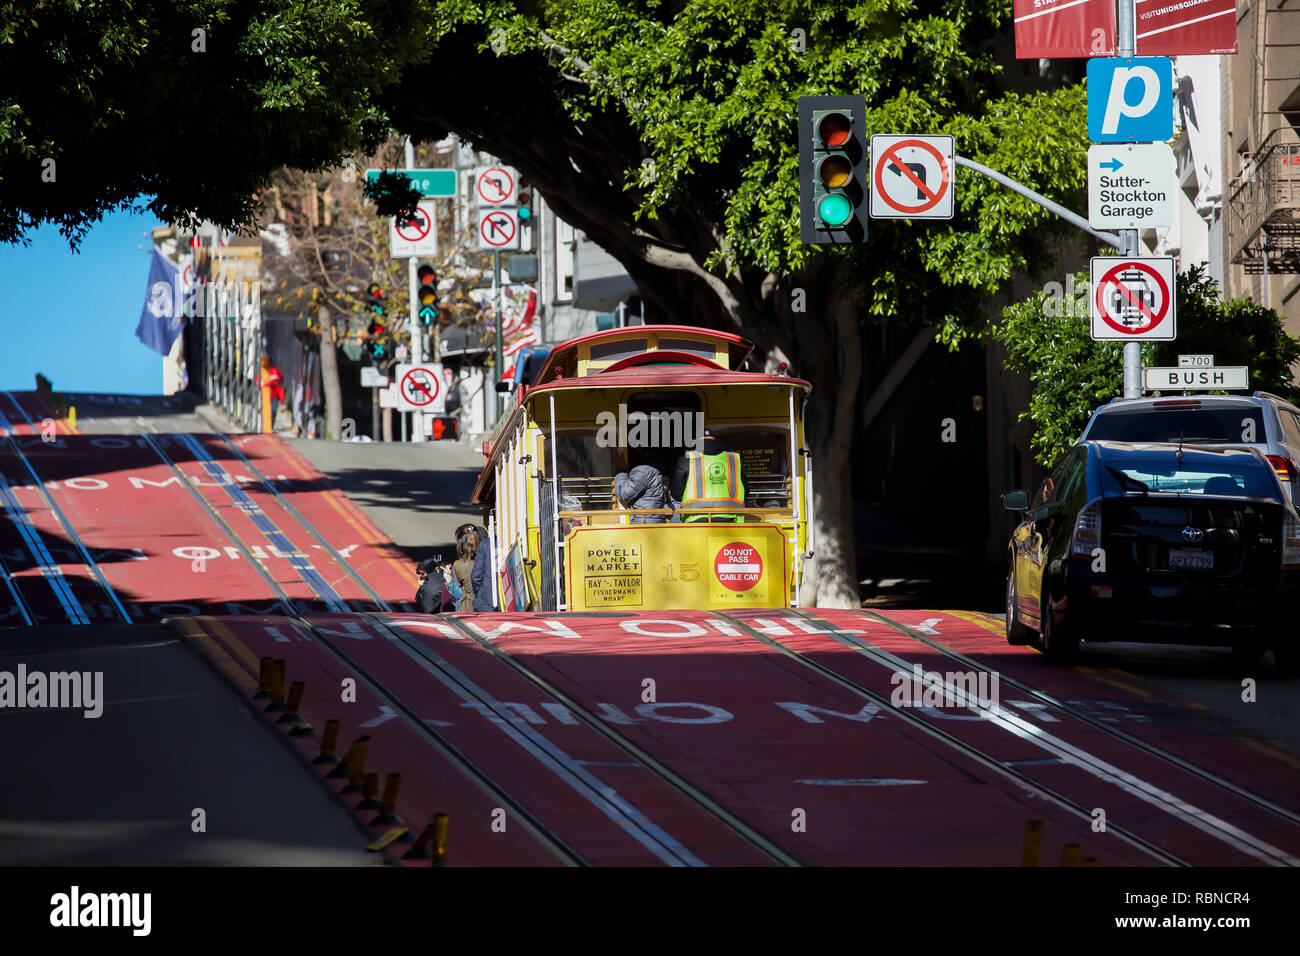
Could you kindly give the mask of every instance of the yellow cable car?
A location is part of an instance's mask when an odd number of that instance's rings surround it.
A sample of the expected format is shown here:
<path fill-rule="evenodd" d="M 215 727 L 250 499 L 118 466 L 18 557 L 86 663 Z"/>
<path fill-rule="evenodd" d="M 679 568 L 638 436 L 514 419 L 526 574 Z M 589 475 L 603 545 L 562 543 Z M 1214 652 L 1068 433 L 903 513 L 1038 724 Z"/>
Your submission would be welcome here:
<path fill-rule="evenodd" d="M 488 458 L 472 498 L 484 511 L 490 537 L 499 609 L 505 610 L 584 611 L 798 607 L 804 558 L 811 555 L 812 464 L 804 442 L 804 411 L 811 384 L 785 375 L 738 371 L 754 346 L 738 336 L 692 326 L 621 327 L 556 345 L 531 384 L 517 388 L 484 450 Z M 681 462 L 692 450 L 710 447 L 736 453 L 743 490 L 726 503 L 710 504 L 676 486 L 690 469 Z M 655 467 L 672 497 L 651 508 L 644 500 L 622 502 L 616 494 L 616 477 L 637 463 Z M 704 428 L 712 435 L 709 447 L 702 444 Z"/>

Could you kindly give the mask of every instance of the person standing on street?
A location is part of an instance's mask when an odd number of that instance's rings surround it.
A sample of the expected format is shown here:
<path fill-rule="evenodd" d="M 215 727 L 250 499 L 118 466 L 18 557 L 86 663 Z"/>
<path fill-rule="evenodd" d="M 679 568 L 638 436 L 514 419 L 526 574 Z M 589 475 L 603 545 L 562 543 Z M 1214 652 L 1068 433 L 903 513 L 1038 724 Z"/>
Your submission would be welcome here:
<path fill-rule="evenodd" d="M 260 361 L 260 384 L 263 401 L 263 432 L 273 432 L 279 405 L 285 398 L 283 387 L 283 374 L 279 369 L 271 364 L 270 354 L 262 353 Z"/>

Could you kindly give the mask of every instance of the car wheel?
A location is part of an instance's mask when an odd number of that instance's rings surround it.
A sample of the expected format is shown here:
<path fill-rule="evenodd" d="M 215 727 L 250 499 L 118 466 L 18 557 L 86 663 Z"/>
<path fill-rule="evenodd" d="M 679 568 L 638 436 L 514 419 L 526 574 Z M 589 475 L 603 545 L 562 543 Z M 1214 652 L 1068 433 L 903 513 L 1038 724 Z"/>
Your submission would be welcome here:
<path fill-rule="evenodd" d="M 1300 676 L 1300 648 L 1293 642 L 1285 645 L 1278 645 L 1273 647 L 1274 665 L 1274 673 L 1278 676 L 1287 677 Z"/>
<path fill-rule="evenodd" d="M 1017 606 L 1017 594 L 1015 588 L 1014 564 L 1008 573 L 1006 583 L 1006 640 L 1009 645 L 1026 645 L 1032 643 L 1033 635 L 1029 628 L 1020 621 Z"/>
<path fill-rule="evenodd" d="M 1074 658 L 1078 649 L 1079 639 L 1077 634 L 1064 620 L 1056 621 L 1052 609 L 1051 596 L 1050 591 L 1045 591 L 1043 596 L 1040 635 L 1041 648 L 1048 660 L 1054 663 L 1066 663 Z"/>
<path fill-rule="evenodd" d="M 1233 640 L 1232 647 L 1233 664 L 1237 670 L 1247 675 L 1253 675 L 1258 670 L 1263 649 L 1256 640 L 1249 638 Z"/>

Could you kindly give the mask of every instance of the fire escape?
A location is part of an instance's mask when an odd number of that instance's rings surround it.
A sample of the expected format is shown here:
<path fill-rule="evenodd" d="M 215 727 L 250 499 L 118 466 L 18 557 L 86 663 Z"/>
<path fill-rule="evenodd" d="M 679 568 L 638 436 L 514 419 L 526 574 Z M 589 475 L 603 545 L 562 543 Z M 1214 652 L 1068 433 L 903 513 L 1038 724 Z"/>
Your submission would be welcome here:
<path fill-rule="evenodd" d="M 1292 141 L 1296 133 L 1286 127 L 1273 131 L 1229 185 L 1230 200 L 1227 221 L 1227 237 L 1234 264 L 1242 265 L 1247 274 L 1300 273 L 1300 143 Z"/>

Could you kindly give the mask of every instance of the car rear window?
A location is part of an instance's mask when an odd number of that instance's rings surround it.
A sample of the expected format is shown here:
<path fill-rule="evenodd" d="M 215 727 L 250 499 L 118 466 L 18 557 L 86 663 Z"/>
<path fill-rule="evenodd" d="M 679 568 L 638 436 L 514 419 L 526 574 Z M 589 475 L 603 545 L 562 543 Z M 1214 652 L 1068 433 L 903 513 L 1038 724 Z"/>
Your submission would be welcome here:
<path fill-rule="evenodd" d="M 1149 493 L 1266 498 L 1278 498 L 1279 492 L 1270 472 L 1261 466 L 1247 462 L 1212 464 L 1186 462 L 1180 466 L 1171 451 L 1167 457 L 1102 462 L 1101 474 L 1104 493 L 1115 495 L 1141 495 L 1144 489 Z"/>
<path fill-rule="evenodd" d="M 1254 405 L 1175 406 L 1169 407 L 1152 406 L 1103 412 L 1096 416 L 1085 437 L 1089 439 L 1131 442 L 1177 442 L 1181 438 L 1186 443 L 1199 442 L 1239 444 L 1245 442 L 1265 442 L 1267 438 L 1261 407 Z"/>

